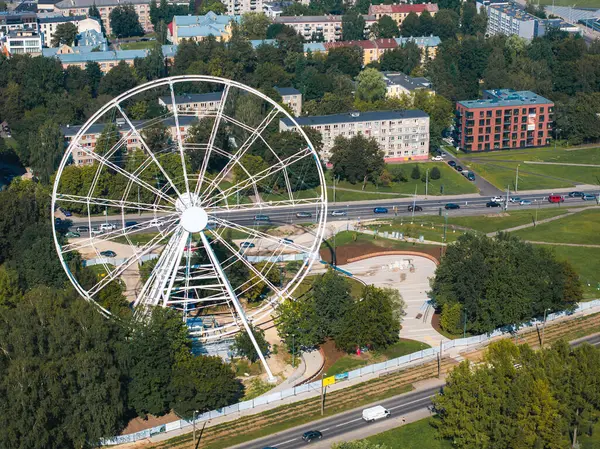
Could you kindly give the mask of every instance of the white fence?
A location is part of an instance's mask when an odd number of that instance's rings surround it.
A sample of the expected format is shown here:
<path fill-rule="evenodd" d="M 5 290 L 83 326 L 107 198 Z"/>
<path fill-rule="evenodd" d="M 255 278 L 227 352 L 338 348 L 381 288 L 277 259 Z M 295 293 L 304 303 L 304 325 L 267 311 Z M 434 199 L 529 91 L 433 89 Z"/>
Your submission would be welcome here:
<path fill-rule="evenodd" d="M 278 402 L 290 397 L 300 395 L 312 391 L 320 391 L 321 385 L 321 380 L 277 392 L 208 412 L 198 416 L 195 423 L 197 423 L 243 411 L 267 404 Z M 383 362 L 367 366 L 336 376 L 336 381 L 351 380 L 370 374 L 406 366 L 413 361 L 432 359 L 440 352 L 440 347 L 434 347 Z M 113 445 L 133 442 L 144 439 L 156 434 L 183 428 L 192 425 L 191 421 L 179 420 L 131 434 L 112 437 L 101 441 L 100 445 Z M 480 345 L 509 331 L 498 329 L 489 334 L 469 337 L 443 342 L 441 350 L 443 352 L 452 348 L 463 348 Z M 600 299 L 588 302 L 580 303 L 573 313 L 594 309 L 600 309 Z M 568 314 L 564 312 L 547 315 L 546 321 L 553 321 Z M 533 320 L 520 328 L 534 327 L 542 321 Z"/>
<path fill-rule="evenodd" d="M 83 260 L 83 266 L 90 266 L 102 264 L 110 264 L 116 266 L 126 263 L 130 259 L 126 258 L 120 258 L 112 257 L 114 258 L 106 257 L 102 257 L 94 259 Z M 140 257 L 138 263 L 142 263 L 150 260 L 158 258 L 160 256 L 157 254 L 147 254 Z"/>

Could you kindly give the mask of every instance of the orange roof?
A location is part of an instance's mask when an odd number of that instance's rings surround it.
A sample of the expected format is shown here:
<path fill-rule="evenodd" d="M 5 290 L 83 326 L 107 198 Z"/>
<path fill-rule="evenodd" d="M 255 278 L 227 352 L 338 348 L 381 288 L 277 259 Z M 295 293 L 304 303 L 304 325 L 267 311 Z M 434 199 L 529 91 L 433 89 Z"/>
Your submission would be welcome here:
<path fill-rule="evenodd" d="M 396 4 L 394 5 L 371 5 L 369 8 L 369 15 L 392 14 L 405 13 L 407 14 L 411 12 L 420 13 L 425 11 L 434 12 L 438 11 L 438 4 Z"/>
<path fill-rule="evenodd" d="M 324 43 L 325 48 L 328 50 L 335 48 L 352 47 L 357 46 L 363 49 L 373 49 L 377 48 L 374 42 L 367 40 L 363 40 L 359 41 L 346 41 L 328 42 Z"/>

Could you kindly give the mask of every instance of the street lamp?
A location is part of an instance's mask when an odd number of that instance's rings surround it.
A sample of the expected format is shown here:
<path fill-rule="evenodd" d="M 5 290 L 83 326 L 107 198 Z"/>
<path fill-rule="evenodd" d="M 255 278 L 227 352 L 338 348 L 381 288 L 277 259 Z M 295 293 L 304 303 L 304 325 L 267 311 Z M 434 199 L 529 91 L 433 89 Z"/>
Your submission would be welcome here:
<path fill-rule="evenodd" d="M 520 164 L 517 164 L 516 172 L 515 185 L 515 193 L 519 192 L 518 191 L 518 187 L 519 169 Z"/>
<path fill-rule="evenodd" d="M 550 309 L 545 309 L 544 312 L 543 324 L 541 338 L 541 347 L 543 350 L 544 338 L 544 332 L 546 323 L 547 313 Z"/>
<path fill-rule="evenodd" d="M 294 369 L 295 367 L 295 334 L 292 334 L 293 343 L 292 348 L 292 357 L 293 355 L 292 361 L 292 365 Z"/>
<path fill-rule="evenodd" d="M 196 439 L 196 417 L 199 412 L 198 410 L 194 410 L 193 413 L 193 443 L 195 447 Z"/>
<path fill-rule="evenodd" d="M 556 151 L 557 147 L 557 144 L 558 136 L 561 131 L 561 129 L 560 128 L 556 128 L 555 131 L 555 143 L 554 148 Z"/>

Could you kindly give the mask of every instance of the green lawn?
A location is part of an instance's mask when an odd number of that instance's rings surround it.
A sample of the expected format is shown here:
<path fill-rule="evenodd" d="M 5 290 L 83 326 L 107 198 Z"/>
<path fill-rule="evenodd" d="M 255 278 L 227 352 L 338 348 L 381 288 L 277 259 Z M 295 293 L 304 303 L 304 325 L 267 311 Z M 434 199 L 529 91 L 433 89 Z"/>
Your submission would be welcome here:
<path fill-rule="evenodd" d="M 541 224 L 537 226 L 513 232 L 514 234 L 523 239 L 528 240 L 558 243 L 591 244 L 600 245 L 600 209 L 594 208 L 550 222 Z"/>
<path fill-rule="evenodd" d="M 579 274 L 583 287 L 584 299 L 593 299 L 600 298 L 600 291 L 598 287 L 600 283 L 600 259 L 598 256 L 599 251 L 598 248 L 558 246 L 539 245 L 547 248 L 551 248 L 556 255 L 558 259 L 569 261 L 573 266 L 575 270 Z"/>
<path fill-rule="evenodd" d="M 594 164 L 600 165 L 600 148 L 588 148 L 576 150 L 555 149 L 552 147 L 540 148 L 525 150 L 516 150 L 499 151 L 480 153 L 470 153 L 460 158 L 463 159 L 491 159 L 500 161 L 509 161 L 524 162 L 524 161 L 573 163 Z"/>
<path fill-rule="evenodd" d="M 337 360 L 326 372 L 325 377 L 331 376 L 354 370 L 363 366 L 374 363 L 371 359 L 364 358 L 359 358 L 358 356 L 346 355 Z"/>
<path fill-rule="evenodd" d="M 431 245 L 394 240 L 390 239 L 386 239 L 380 236 L 376 238 L 372 235 L 351 231 L 342 231 L 335 236 L 335 238 L 330 238 L 327 242 L 322 244 L 321 248 L 337 247 L 348 245 L 358 245 L 370 243 L 371 244 L 382 247 L 399 250 L 430 249 Z"/>
<path fill-rule="evenodd" d="M 452 449 L 450 441 L 437 439 L 436 430 L 430 423 L 433 418 L 426 418 L 370 437 L 366 439 L 369 442 L 386 446 L 392 449 Z"/>
<path fill-rule="evenodd" d="M 505 190 L 509 186 L 511 190 L 515 190 L 515 180 L 517 163 L 495 162 L 486 163 L 478 162 L 470 162 L 465 165 L 469 168 L 501 190 Z M 543 189 L 562 188 L 573 187 L 577 182 L 572 181 L 544 177 L 537 174 L 531 174 L 523 172 L 528 171 L 529 167 L 522 164 L 520 168 L 518 187 L 519 191 Z"/>
<path fill-rule="evenodd" d="M 294 297 L 298 298 L 310 290 L 312 286 L 312 284 L 319 275 L 309 275 L 303 279 L 303 280 L 294 292 Z M 347 276 L 346 280 L 350 283 L 351 287 L 351 295 L 355 298 L 359 298 L 362 294 L 364 286 L 362 283 L 357 280 Z"/>
<path fill-rule="evenodd" d="M 134 42 L 124 43 L 120 45 L 122 50 L 134 50 L 149 49 L 153 47 L 155 43 L 155 41 L 136 41 L 138 42 Z"/>
<path fill-rule="evenodd" d="M 413 340 L 407 339 L 402 339 L 397 343 L 390 346 L 381 352 L 387 359 L 391 359 L 399 357 L 416 352 L 422 350 L 430 348 L 430 345 L 425 343 Z"/>

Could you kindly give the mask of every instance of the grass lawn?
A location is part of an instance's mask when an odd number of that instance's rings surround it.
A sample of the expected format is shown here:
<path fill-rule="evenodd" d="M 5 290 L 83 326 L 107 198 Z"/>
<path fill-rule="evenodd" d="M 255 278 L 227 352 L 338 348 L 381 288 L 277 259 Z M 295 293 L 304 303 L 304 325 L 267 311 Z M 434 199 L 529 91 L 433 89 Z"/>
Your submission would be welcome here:
<path fill-rule="evenodd" d="M 156 232 L 151 233 L 139 232 L 140 233 L 135 233 L 128 236 L 131 241 L 131 243 L 136 244 L 143 245 L 149 242 L 159 234 Z M 125 236 L 119 236 L 111 240 L 117 243 L 125 244 L 129 244 Z"/>
<path fill-rule="evenodd" d="M 121 44 L 121 49 L 124 50 L 132 50 L 149 49 L 153 47 L 155 43 L 154 41 L 136 41 L 138 42 L 133 42 L 125 43 Z"/>
<path fill-rule="evenodd" d="M 422 350 L 430 348 L 430 345 L 425 343 L 413 340 L 407 339 L 402 339 L 397 343 L 390 346 L 381 352 L 387 359 L 391 359 L 399 357 L 416 352 Z"/>
<path fill-rule="evenodd" d="M 434 224 L 434 220 L 429 220 L 417 221 L 415 217 L 415 221 L 411 224 L 410 219 L 402 221 L 398 220 L 394 220 L 390 224 L 386 224 L 369 226 L 370 229 L 379 231 L 379 233 L 397 231 L 403 233 L 405 238 L 418 238 L 422 235 L 425 240 L 431 241 L 442 242 L 444 241 L 444 228 L 443 224 Z M 446 234 L 446 240 L 450 242 L 454 241 L 465 232 L 456 231 L 448 226 Z"/>
<path fill-rule="evenodd" d="M 369 243 L 388 248 L 400 250 L 409 250 L 426 248 L 430 248 L 430 245 L 387 239 L 381 237 L 375 238 L 373 235 L 363 234 L 359 232 L 349 231 L 342 231 L 335 236 L 335 238 L 330 238 L 327 242 L 322 244 L 322 248 L 337 247 L 348 245 L 352 245 L 365 243 Z"/>
<path fill-rule="evenodd" d="M 600 210 L 595 208 L 549 222 L 541 224 L 535 227 L 515 231 L 514 234 L 523 239 L 528 240 L 558 243 L 593 244 L 597 245 L 600 244 Z"/>
<path fill-rule="evenodd" d="M 512 191 L 515 187 L 515 180 L 517 163 L 497 162 L 483 163 L 479 161 L 477 162 L 466 163 L 467 167 L 471 169 L 498 188 L 504 190 L 509 186 Z M 518 187 L 519 191 L 541 189 L 564 188 L 575 186 L 575 181 L 564 180 L 544 177 L 537 174 L 524 173 L 524 171 L 529 171 L 530 165 L 525 166 L 522 164 L 520 168 Z"/>
<path fill-rule="evenodd" d="M 319 275 L 310 275 L 305 277 L 302 282 L 297 288 L 294 292 L 294 297 L 299 298 L 311 289 L 313 283 Z M 354 298 L 358 298 L 361 296 L 364 286 L 362 283 L 350 277 L 346 277 L 346 280 L 350 283 L 351 287 L 351 294 Z"/>
<path fill-rule="evenodd" d="M 390 448 L 415 449 L 452 449 L 450 441 L 437 439 L 436 430 L 431 424 L 432 418 L 426 418 L 370 437 L 365 440 L 375 444 L 385 445 Z"/>
<path fill-rule="evenodd" d="M 513 161 L 517 162 L 532 161 L 592 164 L 600 165 L 600 148 L 588 148 L 576 150 L 555 149 L 552 147 L 542 148 L 512 151 L 514 150 L 499 151 L 480 153 L 470 153 L 460 158 L 463 159 L 486 159 L 502 161 Z"/>
<path fill-rule="evenodd" d="M 600 291 L 598 287 L 600 283 L 600 259 L 598 256 L 599 251 L 598 248 L 577 247 L 563 246 L 557 246 L 539 245 L 547 248 L 551 248 L 559 259 L 569 261 L 580 276 L 582 282 L 583 288 L 584 299 L 593 299 L 600 298 Z"/>

